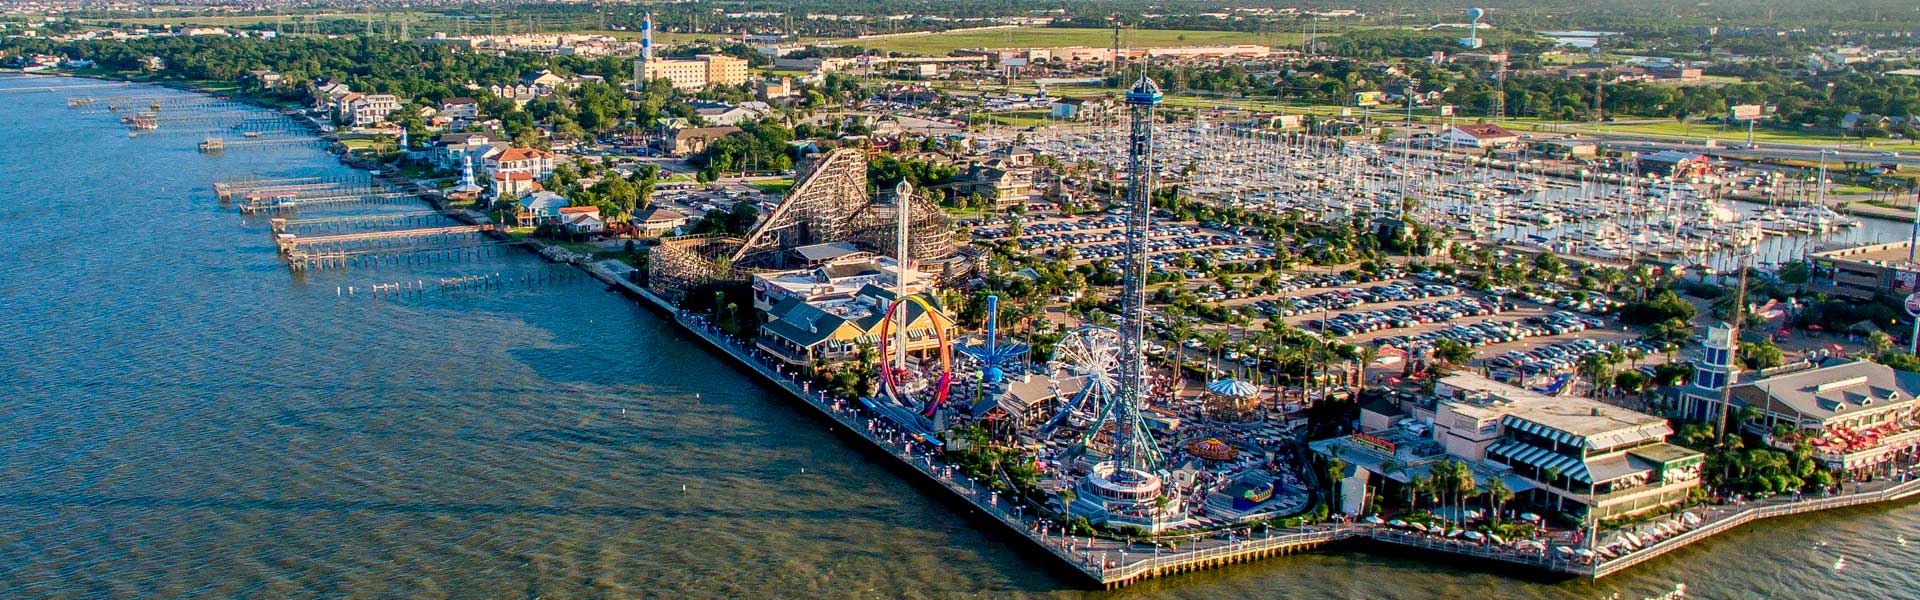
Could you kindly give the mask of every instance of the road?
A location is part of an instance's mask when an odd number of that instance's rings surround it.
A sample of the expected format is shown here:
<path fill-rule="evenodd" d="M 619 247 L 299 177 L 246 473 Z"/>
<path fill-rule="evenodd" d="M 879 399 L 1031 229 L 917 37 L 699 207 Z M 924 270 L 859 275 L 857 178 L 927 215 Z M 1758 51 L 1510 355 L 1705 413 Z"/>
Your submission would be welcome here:
<path fill-rule="evenodd" d="M 1838 148 L 1776 143 L 1760 143 L 1759 148 L 1745 149 L 1723 146 L 1716 148 L 1709 148 L 1697 143 L 1652 140 L 1608 134 L 1604 135 L 1583 135 L 1587 139 L 1602 142 L 1611 147 L 1640 151 L 1656 151 L 1671 150 L 1697 153 L 1720 158 L 1760 158 L 1767 159 L 1820 161 L 1824 152 L 1829 161 L 1837 165 L 1842 162 L 1882 164 L 1898 164 L 1904 166 L 1920 166 L 1920 152 L 1896 152 L 1899 156 L 1885 156 L 1883 150 Z"/>

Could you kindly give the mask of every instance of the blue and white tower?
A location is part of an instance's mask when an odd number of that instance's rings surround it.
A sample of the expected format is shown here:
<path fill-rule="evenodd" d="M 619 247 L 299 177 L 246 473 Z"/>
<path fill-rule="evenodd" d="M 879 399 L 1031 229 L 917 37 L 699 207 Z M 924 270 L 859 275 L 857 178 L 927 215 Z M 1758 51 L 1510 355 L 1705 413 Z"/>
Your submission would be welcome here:
<path fill-rule="evenodd" d="M 651 13 L 648 12 L 643 15 L 643 19 L 641 25 L 641 60 L 644 62 L 653 60 L 652 42 L 653 24 Z"/>
<path fill-rule="evenodd" d="M 460 182 L 454 189 L 455 192 L 462 193 L 478 193 L 481 189 L 474 179 L 473 162 L 471 154 L 464 156 L 464 161 L 462 169 Z"/>
<path fill-rule="evenodd" d="M 641 25 L 641 56 L 634 64 L 633 78 L 635 91 L 644 89 L 648 75 L 648 67 L 653 59 L 652 39 L 653 21 L 650 11 L 643 14 Z"/>
<path fill-rule="evenodd" d="M 1691 384 L 1682 393 L 1682 412 L 1690 418 L 1708 421 L 1716 420 L 1722 403 L 1726 401 L 1728 387 L 1735 385 L 1738 373 L 1734 364 L 1735 352 L 1738 343 L 1736 331 L 1725 323 L 1709 327 L 1706 337 L 1701 358 L 1694 361 L 1694 372 Z"/>

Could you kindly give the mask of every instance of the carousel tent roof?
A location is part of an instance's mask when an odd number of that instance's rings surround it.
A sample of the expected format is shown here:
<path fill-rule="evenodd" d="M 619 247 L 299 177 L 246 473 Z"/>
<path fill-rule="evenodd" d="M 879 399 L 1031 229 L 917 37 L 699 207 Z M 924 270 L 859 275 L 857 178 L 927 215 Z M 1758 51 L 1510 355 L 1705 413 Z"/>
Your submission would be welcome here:
<path fill-rule="evenodd" d="M 1209 384 L 1206 388 L 1212 393 L 1225 396 L 1246 398 L 1254 396 L 1259 393 L 1258 387 L 1250 383 L 1236 379 L 1229 378 L 1215 381 Z"/>

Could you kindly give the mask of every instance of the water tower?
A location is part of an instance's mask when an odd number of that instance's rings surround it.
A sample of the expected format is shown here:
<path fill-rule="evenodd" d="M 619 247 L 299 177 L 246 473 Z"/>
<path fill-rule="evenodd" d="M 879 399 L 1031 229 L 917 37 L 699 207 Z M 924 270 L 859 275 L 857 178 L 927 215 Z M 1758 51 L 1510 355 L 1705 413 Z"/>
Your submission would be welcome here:
<path fill-rule="evenodd" d="M 1460 44 L 1468 48 L 1475 49 L 1482 48 L 1483 42 L 1477 35 L 1480 20 L 1485 16 L 1485 10 L 1481 8 L 1470 8 L 1466 11 L 1466 15 L 1469 21 L 1469 35 L 1458 40 Z"/>

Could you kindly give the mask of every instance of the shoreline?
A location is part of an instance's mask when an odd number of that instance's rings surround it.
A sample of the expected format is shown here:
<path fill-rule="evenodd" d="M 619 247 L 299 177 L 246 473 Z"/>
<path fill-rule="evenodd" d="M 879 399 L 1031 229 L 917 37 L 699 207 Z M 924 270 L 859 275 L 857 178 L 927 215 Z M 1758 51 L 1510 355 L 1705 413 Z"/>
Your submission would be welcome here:
<path fill-rule="evenodd" d="M 755 360 L 750 350 L 734 346 L 723 336 L 701 328 L 698 317 L 686 315 L 660 297 L 596 263 L 559 261 L 541 251 L 554 245 L 529 238 L 528 250 L 550 262 L 562 262 L 581 270 L 669 320 L 712 350 L 735 361 L 735 368 L 750 372 L 757 383 L 778 388 L 820 417 L 862 439 L 861 449 L 880 451 L 895 459 L 888 466 L 911 468 L 921 476 L 908 478 L 917 485 L 936 485 L 953 494 L 945 500 L 960 500 L 1028 541 L 1032 549 L 1042 550 L 1097 585 L 1115 589 L 1150 579 L 1319 549 L 1336 542 L 1358 541 L 1396 548 L 1402 555 L 1423 560 L 1489 558 L 1489 565 L 1518 566 L 1560 577 L 1599 579 L 1754 521 L 1848 507 L 1861 507 L 1910 500 L 1920 493 L 1920 480 L 1912 480 L 1882 489 L 1790 503 L 1760 503 L 1722 515 L 1700 527 L 1613 560 L 1590 564 L 1547 557 L 1533 558 L 1498 552 L 1486 546 L 1407 533 L 1382 527 L 1356 524 L 1305 527 L 1284 533 L 1268 532 L 1266 538 L 1226 539 L 1211 536 L 1195 540 L 1191 549 L 1149 556 L 1118 542 L 1050 533 L 1016 509 L 1010 514 L 1005 504 L 928 453 L 915 450 L 913 443 L 876 429 L 877 420 L 864 417 L 854 403 L 812 395 L 806 385 Z M 444 200 L 424 190 L 416 196 L 437 208 L 445 208 Z M 486 222 L 484 216 L 456 209 L 456 219 Z M 212 93 L 155 82 L 129 81 L 130 86 L 145 83 L 222 97 Z M 347 167 L 367 171 L 375 170 L 342 161 Z M 282 115 L 278 108 L 262 108 Z"/>

